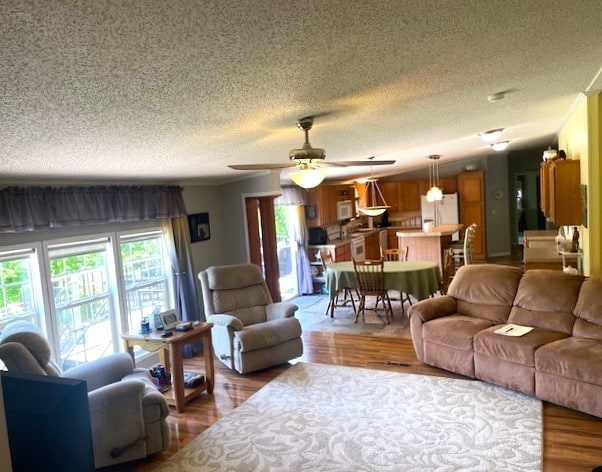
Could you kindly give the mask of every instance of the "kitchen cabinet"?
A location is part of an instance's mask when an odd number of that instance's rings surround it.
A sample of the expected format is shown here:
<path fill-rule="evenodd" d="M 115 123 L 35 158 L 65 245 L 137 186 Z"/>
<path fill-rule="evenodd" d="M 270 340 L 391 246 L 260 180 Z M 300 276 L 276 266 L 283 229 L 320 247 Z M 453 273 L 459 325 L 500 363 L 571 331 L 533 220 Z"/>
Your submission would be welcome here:
<path fill-rule="evenodd" d="M 306 220 L 308 227 L 323 227 L 337 222 L 337 202 L 347 200 L 354 201 L 354 190 L 353 186 L 347 185 L 321 185 L 307 190 Z"/>
<path fill-rule="evenodd" d="M 580 189 L 580 161 L 570 159 L 542 163 L 540 169 L 541 208 L 546 218 L 557 226 L 578 225 L 582 224 L 582 199 Z"/>
<path fill-rule="evenodd" d="M 419 185 L 418 181 L 400 181 L 398 184 L 398 204 L 400 208 L 400 211 L 420 211 L 420 198 Z"/>
<path fill-rule="evenodd" d="M 365 258 L 367 259 L 376 260 L 380 259 L 380 252 L 379 231 L 375 230 L 374 232 L 369 233 L 364 236 L 365 246 Z"/>
<path fill-rule="evenodd" d="M 390 181 L 392 182 L 383 182 L 378 184 L 378 186 L 386 203 L 390 206 L 389 212 L 393 212 L 402 211 L 402 210 L 399 206 L 399 193 L 398 191 L 400 182 Z"/>
<path fill-rule="evenodd" d="M 459 184 L 457 181 L 456 177 L 446 177 L 444 178 L 439 178 L 439 186 L 444 194 L 455 193 L 459 191 Z M 418 181 L 419 192 L 419 196 L 426 195 L 428 191 L 431 187 L 431 183 L 427 179 Z M 420 206 L 420 202 L 418 202 L 418 206 Z"/>
<path fill-rule="evenodd" d="M 385 182 L 379 183 L 379 187 L 387 204 L 392 207 L 388 210 L 391 212 L 410 211 L 420 211 L 420 204 L 419 181 L 389 181 Z"/>
<path fill-rule="evenodd" d="M 472 171 L 468 172 L 463 172 L 458 175 L 457 184 L 459 196 L 459 202 L 460 222 L 465 228 L 474 223 L 477 227 L 475 235 L 473 252 L 475 259 L 480 260 L 486 259 L 485 229 L 485 206 L 484 183 L 484 175 L 483 171 Z"/>

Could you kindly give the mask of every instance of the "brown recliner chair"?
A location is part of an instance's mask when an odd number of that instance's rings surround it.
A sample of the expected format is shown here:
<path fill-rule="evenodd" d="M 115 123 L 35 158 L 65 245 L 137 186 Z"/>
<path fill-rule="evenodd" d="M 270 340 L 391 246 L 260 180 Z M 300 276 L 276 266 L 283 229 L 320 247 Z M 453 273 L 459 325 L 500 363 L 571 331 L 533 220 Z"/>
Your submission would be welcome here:
<path fill-rule="evenodd" d="M 204 310 L 208 322 L 213 323 L 212 340 L 215 355 L 226 365 L 242 374 L 274 366 L 301 356 L 303 352 L 300 321 L 293 317 L 298 308 L 295 304 L 283 302 L 273 303 L 260 268 L 253 264 L 237 264 L 239 265 L 213 266 L 198 274 L 202 287 Z"/>
<path fill-rule="evenodd" d="M 32 323 L 25 321 L 16 321 L 9 324 L 4 328 L 0 337 L 0 358 L 10 372 L 55 376 L 84 380 L 87 384 L 95 467 L 98 468 L 142 458 L 154 453 L 166 450 L 169 445 L 170 433 L 166 418 L 170 412 L 164 397 L 151 382 L 149 372 L 144 369 L 135 369 L 130 355 L 126 353 L 113 354 L 68 370 L 62 373 L 57 364 L 52 361 L 50 347 L 41 330 Z"/>

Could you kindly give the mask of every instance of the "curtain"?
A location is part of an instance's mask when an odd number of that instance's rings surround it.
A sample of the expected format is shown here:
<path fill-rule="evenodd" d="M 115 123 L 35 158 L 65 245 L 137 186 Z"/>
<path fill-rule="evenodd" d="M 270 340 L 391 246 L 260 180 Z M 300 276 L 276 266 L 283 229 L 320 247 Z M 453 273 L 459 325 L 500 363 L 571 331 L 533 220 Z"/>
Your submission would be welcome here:
<path fill-rule="evenodd" d="M 194 321 L 201 320 L 192 256 L 188 220 L 187 216 L 183 216 L 162 220 L 162 226 L 169 242 L 167 250 L 171 263 L 174 279 L 175 307 L 182 321 Z M 184 349 L 184 357 L 191 357 L 202 348 L 202 343 L 196 343 L 192 345 L 186 345 Z"/>
<path fill-rule="evenodd" d="M 8 187 L 0 189 L 0 233 L 16 233 L 47 230 L 52 228 L 104 224 L 108 223 L 140 221 L 183 216 L 186 212 L 181 187 L 175 186 L 94 186 L 90 187 Z"/>
<path fill-rule="evenodd" d="M 296 217 L 294 223 L 294 235 L 297 246 L 297 278 L 299 293 L 302 294 L 313 294 L 313 285 L 311 273 L 311 269 L 307 252 L 308 234 L 307 226 L 305 220 L 304 206 L 300 205 L 294 206 Z"/>
<path fill-rule="evenodd" d="M 310 265 L 307 250 L 308 236 L 308 232 L 305 218 L 304 207 L 306 203 L 307 191 L 297 186 L 285 186 L 281 188 L 282 192 L 281 196 L 275 199 L 275 205 L 281 205 L 294 206 L 294 211 L 295 215 L 293 223 L 293 229 L 296 246 L 296 254 L 297 276 L 298 289 L 300 294 L 309 294 L 313 293 L 313 286 Z"/>

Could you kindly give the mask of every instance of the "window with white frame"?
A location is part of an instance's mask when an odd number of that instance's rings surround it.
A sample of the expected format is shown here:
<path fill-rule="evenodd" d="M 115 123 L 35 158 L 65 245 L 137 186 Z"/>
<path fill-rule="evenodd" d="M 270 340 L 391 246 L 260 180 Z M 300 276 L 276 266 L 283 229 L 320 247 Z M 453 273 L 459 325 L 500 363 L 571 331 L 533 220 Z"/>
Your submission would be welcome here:
<path fill-rule="evenodd" d="M 14 248 L 4 251 L 0 250 L 0 330 L 11 321 L 20 320 L 26 320 L 38 324 L 39 320 L 41 294 L 39 288 L 39 277 L 37 252 L 35 247 L 27 247 L 25 248 Z"/>
<path fill-rule="evenodd" d="M 27 319 L 41 326 L 46 332 L 61 365 L 66 369 L 120 350 L 119 333 L 138 328 L 141 316 L 150 316 L 155 312 L 173 308 L 173 295 L 171 289 L 171 271 L 161 230 L 154 229 L 141 232 L 113 233 L 66 239 L 45 241 L 32 247 L 0 251 L 0 329 L 13 319 Z M 48 306 L 46 315 L 42 317 L 42 306 Z M 36 257 L 39 251 L 44 257 Z"/>

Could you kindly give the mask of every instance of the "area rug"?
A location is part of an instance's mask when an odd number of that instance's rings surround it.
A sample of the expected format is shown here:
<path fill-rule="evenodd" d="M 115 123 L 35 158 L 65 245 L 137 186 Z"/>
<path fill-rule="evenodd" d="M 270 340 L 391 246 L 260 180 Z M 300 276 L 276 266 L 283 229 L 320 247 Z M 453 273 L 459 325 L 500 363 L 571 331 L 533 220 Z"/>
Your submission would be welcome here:
<path fill-rule="evenodd" d="M 318 331 L 322 332 L 354 334 L 371 336 L 402 337 L 410 338 L 409 321 L 406 315 L 401 313 L 401 306 L 399 301 L 392 301 L 393 317 L 388 325 L 385 320 L 384 314 L 367 309 L 364 316 L 355 323 L 355 314 L 351 306 L 341 307 L 336 307 L 333 318 L 325 314 L 329 299 L 328 295 L 304 295 L 290 301 L 300 307 L 294 316 L 300 320 L 303 331 Z M 374 304 L 369 302 L 368 306 L 370 307 Z"/>
<path fill-rule="evenodd" d="M 298 363 L 264 387 L 227 416 L 221 419 L 160 466 L 157 471 L 245 471 L 375 471 L 541 471 L 542 441 L 542 406 L 539 400 L 504 388 L 480 382 L 329 365 Z"/>

